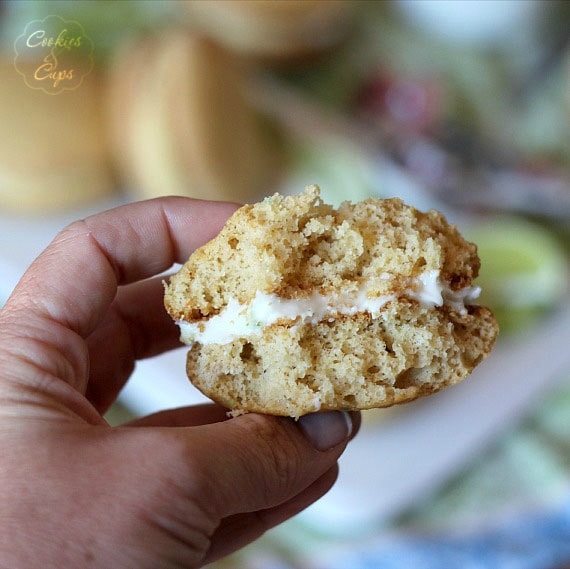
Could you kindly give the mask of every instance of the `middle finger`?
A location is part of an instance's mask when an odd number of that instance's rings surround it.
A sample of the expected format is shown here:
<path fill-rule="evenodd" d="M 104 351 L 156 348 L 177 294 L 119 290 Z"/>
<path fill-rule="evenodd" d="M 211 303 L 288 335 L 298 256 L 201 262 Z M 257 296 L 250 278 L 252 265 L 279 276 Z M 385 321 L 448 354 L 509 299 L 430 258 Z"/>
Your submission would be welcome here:
<path fill-rule="evenodd" d="M 90 361 L 89 384 L 84 388 L 88 399 L 103 413 L 114 400 L 134 369 L 135 361 L 162 353 L 179 345 L 179 330 L 165 310 L 163 302 L 164 289 L 161 278 L 157 277 L 118 288 L 116 297 L 98 326 L 87 339 Z"/>

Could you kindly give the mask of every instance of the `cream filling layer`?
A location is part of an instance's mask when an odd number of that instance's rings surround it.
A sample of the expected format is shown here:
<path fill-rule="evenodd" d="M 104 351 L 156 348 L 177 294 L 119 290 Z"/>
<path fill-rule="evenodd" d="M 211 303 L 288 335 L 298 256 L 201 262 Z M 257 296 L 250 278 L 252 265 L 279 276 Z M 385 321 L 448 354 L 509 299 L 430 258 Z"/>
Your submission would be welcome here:
<path fill-rule="evenodd" d="M 389 302 L 396 299 L 397 295 L 369 296 L 370 284 L 365 283 L 355 291 L 324 295 L 314 292 L 308 297 L 295 299 L 284 299 L 276 295 L 258 292 L 247 306 L 231 298 L 226 307 L 218 314 L 206 320 L 196 322 L 178 321 L 181 333 L 181 340 L 188 345 L 197 342 L 204 344 L 227 344 L 237 339 L 260 335 L 265 327 L 283 319 L 292 321 L 316 323 L 323 320 L 332 319 L 339 315 L 354 315 L 358 313 L 369 313 L 376 318 L 384 306 Z M 448 305 L 462 314 L 466 314 L 466 306 L 474 303 L 481 291 L 480 287 L 472 286 L 454 292 L 441 281 L 438 270 L 431 270 L 424 273 L 412 281 L 403 296 L 416 300 L 424 307 L 430 307 Z M 391 275 L 384 275 L 382 279 L 391 279 Z"/>

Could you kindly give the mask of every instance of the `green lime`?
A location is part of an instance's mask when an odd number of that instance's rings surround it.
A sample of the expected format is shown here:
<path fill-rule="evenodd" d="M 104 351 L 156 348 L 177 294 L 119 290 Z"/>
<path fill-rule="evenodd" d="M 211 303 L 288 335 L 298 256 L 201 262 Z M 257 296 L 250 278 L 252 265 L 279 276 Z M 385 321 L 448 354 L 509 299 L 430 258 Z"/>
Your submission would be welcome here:
<path fill-rule="evenodd" d="M 322 200 L 337 207 L 342 201 L 349 200 L 354 202 L 373 196 L 369 181 L 369 176 L 367 162 L 355 150 L 342 141 L 333 138 L 320 140 L 318 144 L 302 142 L 297 142 L 291 150 L 291 156 L 290 173 L 288 183 L 292 194 L 308 184 L 316 184 L 320 186 Z"/>
<path fill-rule="evenodd" d="M 544 227 L 521 218 L 500 216 L 480 222 L 464 231 L 465 237 L 476 243 L 481 261 L 481 269 L 477 283 L 482 289 L 480 300 L 482 304 L 488 305 L 494 312 L 503 330 L 510 331 L 521 329 L 534 322 L 539 315 L 556 305 L 567 292 L 569 283 L 568 260 L 562 245 L 549 230 Z"/>

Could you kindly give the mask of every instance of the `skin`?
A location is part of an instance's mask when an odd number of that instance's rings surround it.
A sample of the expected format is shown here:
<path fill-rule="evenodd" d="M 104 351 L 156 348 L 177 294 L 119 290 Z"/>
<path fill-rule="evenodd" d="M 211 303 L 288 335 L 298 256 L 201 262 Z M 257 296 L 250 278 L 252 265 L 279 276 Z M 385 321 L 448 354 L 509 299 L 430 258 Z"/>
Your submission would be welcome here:
<path fill-rule="evenodd" d="M 292 419 L 251 414 L 227 420 L 225 410 L 213 404 L 165 411 L 119 427 L 110 427 L 103 417 L 139 360 L 178 346 L 178 330 L 164 310 L 162 279 L 151 277 L 188 258 L 193 250 L 215 236 L 237 205 L 178 198 L 162 198 L 127 205 L 77 222 L 63 230 L 28 269 L 0 314 L 0 567 L 13 569 L 46 568 L 197 568 L 237 550 L 314 502 L 332 486 L 338 473 L 337 460 L 359 427 L 359 414 L 325 413 L 305 417 L 296 423 Z"/>

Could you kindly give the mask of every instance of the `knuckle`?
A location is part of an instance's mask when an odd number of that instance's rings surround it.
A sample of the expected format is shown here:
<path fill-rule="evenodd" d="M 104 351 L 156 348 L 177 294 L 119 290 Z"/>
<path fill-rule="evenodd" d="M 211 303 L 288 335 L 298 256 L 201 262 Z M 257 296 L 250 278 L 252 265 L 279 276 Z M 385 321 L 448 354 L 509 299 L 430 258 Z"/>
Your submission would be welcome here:
<path fill-rule="evenodd" d="M 258 447 L 257 457 L 264 461 L 264 471 L 273 473 L 272 484 L 265 488 L 267 494 L 266 499 L 270 501 L 274 500 L 276 495 L 282 496 L 288 494 L 292 488 L 296 488 L 303 479 L 306 468 L 307 460 L 298 439 L 295 435 L 295 427 L 290 420 L 282 418 L 261 416 L 252 416 Z"/>

